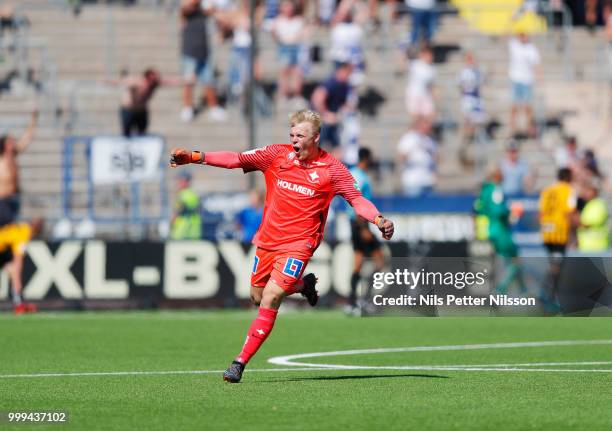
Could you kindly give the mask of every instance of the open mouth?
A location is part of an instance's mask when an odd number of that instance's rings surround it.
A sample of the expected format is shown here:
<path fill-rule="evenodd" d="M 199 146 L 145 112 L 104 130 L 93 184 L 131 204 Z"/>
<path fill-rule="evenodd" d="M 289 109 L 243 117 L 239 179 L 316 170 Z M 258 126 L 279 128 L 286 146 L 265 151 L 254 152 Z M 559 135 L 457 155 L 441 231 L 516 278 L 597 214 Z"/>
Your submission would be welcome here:
<path fill-rule="evenodd" d="M 298 154 L 299 154 L 300 148 L 299 146 L 294 145 L 293 148 L 295 153 Z"/>

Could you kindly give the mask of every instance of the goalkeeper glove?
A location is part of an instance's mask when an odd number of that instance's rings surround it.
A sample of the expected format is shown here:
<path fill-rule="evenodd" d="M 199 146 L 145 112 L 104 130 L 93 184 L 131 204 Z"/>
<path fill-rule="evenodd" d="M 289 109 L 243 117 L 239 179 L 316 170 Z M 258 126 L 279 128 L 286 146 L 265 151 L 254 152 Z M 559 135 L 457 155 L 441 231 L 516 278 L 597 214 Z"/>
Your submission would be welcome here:
<path fill-rule="evenodd" d="M 181 165 L 192 163 L 200 164 L 204 163 L 204 153 L 199 151 L 194 151 L 190 152 L 181 148 L 171 150 L 170 163 L 170 167 L 175 167 Z"/>

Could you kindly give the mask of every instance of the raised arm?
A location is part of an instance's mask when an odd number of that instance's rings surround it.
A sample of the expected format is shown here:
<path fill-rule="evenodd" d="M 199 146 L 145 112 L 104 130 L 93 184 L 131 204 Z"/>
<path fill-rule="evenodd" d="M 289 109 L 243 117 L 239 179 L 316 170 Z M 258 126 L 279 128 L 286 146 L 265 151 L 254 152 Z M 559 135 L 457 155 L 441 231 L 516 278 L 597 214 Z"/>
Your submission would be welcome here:
<path fill-rule="evenodd" d="M 270 165 L 272 161 L 282 149 L 283 145 L 271 145 L 247 151 L 241 153 L 237 152 L 224 151 L 210 152 L 191 151 L 181 148 L 171 150 L 170 166 L 175 167 L 179 165 L 190 164 L 203 164 L 230 169 L 241 168 L 246 172 L 255 171 L 265 171 Z"/>
<path fill-rule="evenodd" d="M 38 119 L 38 111 L 34 110 L 31 115 L 31 119 L 29 124 L 26 130 L 22 136 L 17 143 L 16 148 L 17 153 L 21 153 L 25 150 L 32 140 L 34 136 L 36 130 Z"/>
<path fill-rule="evenodd" d="M 198 151 L 192 151 L 190 152 L 181 148 L 171 150 L 170 165 L 171 167 L 175 167 L 181 165 L 193 163 L 194 164 L 203 164 L 230 169 L 242 167 L 240 160 L 239 153 L 226 151 L 210 152 L 206 153 Z"/>

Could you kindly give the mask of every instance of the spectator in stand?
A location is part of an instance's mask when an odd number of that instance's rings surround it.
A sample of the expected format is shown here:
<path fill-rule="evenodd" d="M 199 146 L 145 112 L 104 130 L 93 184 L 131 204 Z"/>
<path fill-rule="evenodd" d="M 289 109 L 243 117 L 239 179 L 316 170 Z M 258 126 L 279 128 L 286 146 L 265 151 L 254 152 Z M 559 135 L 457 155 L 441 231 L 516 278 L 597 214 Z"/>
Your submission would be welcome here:
<path fill-rule="evenodd" d="M 14 10 L 12 5 L 7 4 L 0 7 L 0 37 L 3 36 L 5 31 L 10 31 L 14 30 L 16 26 L 15 23 Z"/>
<path fill-rule="evenodd" d="M 367 18 L 366 14 L 361 13 L 359 17 L 355 15 L 358 13 L 358 4 L 357 0 L 343 0 L 337 10 L 332 21 L 332 30 L 330 36 L 330 57 L 336 66 L 342 63 L 348 62 L 353 65 L 353 73 L 351 77 L 351 84 L 358 85 L 364 81 L 365 61 L 363 49 L 363 31 L 362 24 Z"/>
<path fill-rule="evenodd" d="M 160 74 L 155 68 L 148 68 L 139 76 L 125 76 L 121 78 L 112 80 L 106 80 L 109 84 L 122 86 L 124 90 L 119 111 L 122 134 L 126 137 L 146 135 L 149 124 L 149 110 L 148 105 L 158 87 L 172 85 L 180 85 L 182 81 L 175 78 L 162 79 Z"/>
<path fill-rule="evenodd" d="M 417 59 L 410 62 L 408 82 L 406 90 L 406 105 L 411 121 L 416 122 L 423 120 L 427 122 L 432 122 L 435 115 L 435 109 L 433 89 L 436 72 L 433 63 L 433 53 L 430 47 L 424 45 L 420 51 Z"/>
<path fill-rule="evenodd" d="M 436 5 L 436 0 L 405 0 L 406 5 L 409 7 L 412 19 L 412 24 L 410 42 L 412 47 L 416 47 L 422 42 L 425 44 L 430 45 L 434 36 L 436 24 L 436 13 L 435 9 Z"/>
<path fill-rule="evenodd" d="M 232 30 L 232 47 L 230 55 L 230 62 L 228 75 L 230 87 L 230 93 L 233 98 L 239 98 L 242 94 L 244 89 L 248 83 L 251 51 L 251 45 L 249 0 L 241 0 L 238 8 L 233 11 L 229 24 Z M 256 28 L 260 25 L 263 17 L 263 4 L 260 0 L 256 5 Z M 255 57 L 254 73 L 255 81 L 261 80 L 261 70 L 257 55 Z"/>
<path fill-rule="evenodd" d="M 12 223 L 16 220 L 19 214 L 21 199 L 20 201 L 19 178 L 19 166 L 17 160 L 18 156 L 25 151 L 32 140 L 37 127 L 38 117 L 38 113 L 35 109 L 32 113 L 30 122 L 24 134 L 17 140 L 9 134 L 0 136 L 0 227 L 7 224 Z"/>
<path fill-rule="evenodd" d="M 353 68 L 352 64 L 348 63 L 340 63 L 332 76 L 314 89 L 312 97 L 312 103 L 314 110 L 320 113 L 323 123 L 320 134 L 320 145 L 325 148 L 337 154 L 339 150 L 340 142 L 340 135 L 339 130 L 343 114 L 350 111 L 354 110 L 356 106 L 356 101 L 352 94 L 352 90 L 349 81 Z"/>
<path fill-rule="evenodd" d="M 404 194 L 413 197 L 418 197 L 427 195 L 431 193 L 436 182 L 437 156 L 437 143 L 430 137 L 431 129 L 431 122 L 425 119 L 420 119 L 414 125 L 409 132 L 402 137 L 398 145 L 398 152 L 402 168 L 401 178 Z"/>
<path fill-rule="evenodd" d="M 577 141 L 576 137 L 572 136 L 565 137 L 565 142 L 564 146 L 556 149 L 554 157 L 557 169 L 565 168 L 569 168 L 573 173 L 577 173 L 579 169 L 579 163 L 580 157 L 579 157 Z"/>
<path fill-rule="evenodd" d="M 192 189 L 191 184 L 192 178 L 190 174 L 184 171 L 177 176 L 177 183 L 178 195 L 174 205 L 174 214 L 171 223 L 171 238 L 177 240 L 200 240 L 202 235 L 201 229 L 200 199 L 197 193 Z"/>
<path fill-rule="evenodd" d="M 337 11 L 338 6 L 342 0 L 316 0 L 316 15 L 317 21 L 320 25 L 324 25 L 326 26 L 332 24 L 332 21 Z"/>
<path fill-rule="evenodd" d="M 586 149 L 583 154 L 580 161 L 581 168 L 592 178 L 598 179 L 602 179 L 603 176 L 599 169 L 599 165 L 594 151 L 591 149 Z"/>
<path fill-rule="evenodd" d="M 302 15 L 298 13 L 295 3 L 291 0 L 283 0 L 280 5 L 280 13 L 273 21 L 271 30 L 274 37 L 278 44 L 278 56 L 281 67 L 279 77 L 279 97 L 281 101 L 296 98 L 300 99 L 302 94 L 303 76 L 299 61 L 299 56 L 301 44 L 303 44 L 308 35 L 308 30 L 306 22 Z"/>
<path fill-rule="evenodd" d="M 232 25 L 233 17 L 239 6 L 239 0 L 204 0 L 200 6 L 206 9 L 212 10 L 212 13 L 216 27 L 220 37 L 218 38 L 222 41 L 226 40 L 232 34 Z"/>
<path fill-rule="evenodd" d="M 264 15 L 263 28 L 268 32 L 271 28 L 275 18 L 279 15 L 280 0 L 265 0 L 264 9 Z"/>
<path fill-rule="evenodd" d="M 204 96 L 208 109 L 208 115 L 211 121 L 225 121 L 227 117 L 225 110 L 219 106 L 214 81 L 214 67 L 211 60 L 211 50 L 208 31 L 208 17 L 214 12 L 214 8 L 203 9 L 201 0 L 183 0 L 180 13 L 182 27 L 181 42 L 181 61 L 182 71 L 185 82 L 183 89 L 183 108 L 181 112 L 181 121 L 190 122 L 194 117 L 195 113 L 193 105 L 193 93 L 196 82 L 200 83 L 203 87 Z"/>
<path fill-rule="evenodd" d="M 378 17 L 378 0 L 316 0 L 315 5 L 315 12 L 318 24 L 327 26 L 334 23 L 332 21 L 338 11 L 344 7 L 343 4 L 347 3 L 358 7 L 360 12 L 363 11 L 367 15 L 366 20 L 370 20 L 374 26 L 380 26 L 380 21 Z M 357 21 L 361 22 L 361 12 L 359 17 Z"/>
<path fill-rule="evenodd" d="M 587 27 L 590 32 L 594 33 L 596 29 L 597 25 L 597 14 L 598 4 L 599 0 L 585 0 L 585 19 Z"/>
<path fill-rule="evenodd" d="M 526 118 L 528 130 L 527 129 L 528 136 L 535 137 L 536 133 L 536 128 L 533 109 L 534 87 L 536 76 L 541 74 L 540 67 L 540 55 L 536 46 L 532 43 L 526 34 L 522 33 L 516 37 L 512 37 L 509 41 L 509 77 L 511 81 L 512 89 L 512 104 L 510 122 L 510 128 L 513 135 L 517 132 L 517 117 L 520 110 L 524 111 Z"/>
<path fill-rule="evenodd" d="M 467 146 L 475 139 L 477 129 L 486 121 L 486 115 L 482 101 L 482 93 L 481 88 L 484 82 L 484 77 L 477 64 L 472 52 L 466 51 L 464 55 L 464 67 L 460 72 L 458 81 L 461 95 L 461 109 L 463 118 L 462 125 L 462 143 L 459 155 L 461 161 L 465 166 L 472 163 L 467 156 Z"/>
<path fill-rule="evenodd" d="M 247 243 L 251 242 L 261 223 L 263 215 L 263 192 L 256 190 L 250 190 L 249 197 L 250 201 L 249 206 L 240 211 L 237 216 L 237 220 L 241 233 L 241 238 L 242 242 Z"/>
<path fill-rule="evenodd" d="M 512 140 L 508 143 L 505 155 L 500 164 L 500 168 L 502 175 L 501 187 L 506 197 L 519 197 L 525 194 L 531 190 L 534 182 L 534 178 L 526 161 L 520 157 L 520 147 L 517 141 Z"/>

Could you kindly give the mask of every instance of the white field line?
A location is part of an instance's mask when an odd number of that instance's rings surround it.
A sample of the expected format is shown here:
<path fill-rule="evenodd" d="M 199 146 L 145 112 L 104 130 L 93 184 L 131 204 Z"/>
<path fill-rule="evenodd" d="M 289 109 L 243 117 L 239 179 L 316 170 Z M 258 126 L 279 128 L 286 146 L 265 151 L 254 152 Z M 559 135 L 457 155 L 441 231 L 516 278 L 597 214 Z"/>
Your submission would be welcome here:
<path fill-rule="evenodd" d="M 612 369 L 574 369 L 530 368 L 534 367 L 592 365 L 611 365 L 612 361 L 574 362 L 557 362 L 510 364 L 465 365 L 422 365 L 400 366 L 365 366 L 318 364 L 291 362 L 295 359 L 330 356 L 351 355 L 376 353 L 467 350 L 513 348 L 563 346 L 606 345 L 612 344 L 612 340 L 571 340 L 567 341 L 553 341 L 510 343 L 476 344 L 470 345 L 433 346 L 368 349 L 313 353 L 309 353 L 271 358 L 267 362 L 289 366 L 284 368 L 247 369 L 247 372 L 283 372 L 306 371 L 359 370 L 429 371 L 512 372 L 586 372 L 611 373 Z M 220 374 L 223 370 L 177 370 L 173 371 L 128 371 L 106 372 L 41 373 L 25 374 L 0 374 L 0 379 L 62 377 L 131 376 L 164 375 Z"/>
<path fill-rule="evenodd" d="M 495 364 L 482 364 L 460 365 L 450 365 L 453 367 L 461 368 L 468 367 L 466 368 L 475 367 L 536 367 L 543 366 L 541 367 L 556 366 L 566 366 L 587 365 L 591 366 L 600 365 L 612 365 L 612 361 L 586 361 L 582 362 L 546 362 L 524 363 Z"/>
<path fill-rule="evenodd" d="M 328 364 L 322 364 L 303 362 L 295 362 L 295 360 L 307 358 L 314 358 L 336 356 L 361 355 L 366 354 L 393 353 L 418 352 L 443 351 L 481 350 L 488 349 L 502 349 L 519 348 L 542 347 L 575 346 L 598 345 L 612 345 L 612 340 L 567 340 L 563 341 L 516 342 L 508 343 L 501 343 L 439 346 L 424 346 L 393 348 L 383 348 L 351 350 L 324 352 L 306 353 L 269 358 L 268 362 L 272 364 L 284 366 L 311 367 L 338 369 L 344 369 L 346 365 Z"/>
<path fill-rule="evenodd" d="M 290 368 L 247 369 L 245 373 L 258 372 L 262 373 L 289 372 L 336 371 L 359 370 L 366 370 L 413 371 L 452 371 L 485 372 L 585 372 L 612 373 L 612 369 L 576 369 L 524 368 L 513 368 L 503 367 L 499 368 L 492 364 L 488 366 L 467 366 L 463 365 L 433 366 L 429 365 L 415 366 L 338 366 L 338 368 L 317 368 L 313 367 L 301 368 L 296 367 Z M 224 370 L 173 370 L 171 371 L 129 371 L 107 372 L 60 373 L 14 374 L 0 375 L 0 379 L 39 378 L 82 377 L 102 377 L 135 376 L 180 375 L 188 375 L 221 374 Z M 575 363 L 562 363 L 559 365 L 571 365 Z"/>
<path fill-rule="evenodd" d="M 0 379 L 29 378 L 60 377 L 80 377 L 115 376 L 138 376 L 161 375 L 183 375 L 206 374 L 221 374 L 225 370 L 170 370 L 168 371 L 127 371 L 105 372 L 83 372 L 61 373 L 43 373 L 21 374 L 8 374 L 4 375 L 0 374 Z M 257 369 L 248 369 L 248 372 L 278 372 L 301 371 L 307 371 L 328 370 L 325 368 L 312 368 L 279 368 Z"/>

